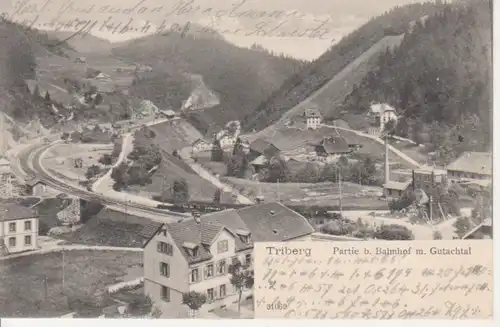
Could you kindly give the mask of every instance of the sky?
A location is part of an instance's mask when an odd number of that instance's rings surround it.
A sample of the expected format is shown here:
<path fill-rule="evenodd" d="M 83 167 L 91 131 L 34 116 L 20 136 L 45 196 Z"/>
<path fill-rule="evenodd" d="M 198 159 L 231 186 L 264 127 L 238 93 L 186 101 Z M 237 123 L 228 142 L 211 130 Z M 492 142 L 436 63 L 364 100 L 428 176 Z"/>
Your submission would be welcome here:
<path fill-rule="evenodd" d="M 5 12 L 14 20 L 31 24 L 39 29 L 85 30 L 94 35 L 116 42 L 137 37 L 156 31 L 176 30 L 187 33 L 195 32 L 199 29 L 206 31 L 216 31 L 224 36 L 228 41 L 240 46 L 248 46 L 257 43 L 276 53 L 283 53 L 296 58 L 307 60 L 315 59 L 341 38 L 370 19 L 396 6 L 421 1 L 411 0 L 84 0 L 21 0 L 15 1 L 1 0 L 0 10 Z"/>

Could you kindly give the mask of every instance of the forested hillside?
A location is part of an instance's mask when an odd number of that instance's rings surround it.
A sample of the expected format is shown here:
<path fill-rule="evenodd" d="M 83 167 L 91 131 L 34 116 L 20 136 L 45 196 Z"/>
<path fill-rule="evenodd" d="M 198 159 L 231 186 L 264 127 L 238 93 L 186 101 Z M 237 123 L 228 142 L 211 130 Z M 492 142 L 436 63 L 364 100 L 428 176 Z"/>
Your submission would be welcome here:
<path fill-rule="evenodd" d="M 372 19 L 355 31 L 341 39 L 338 43 L 312 63 L 306 66 L 298 73 L 292 76 L 276 91 L 265 101 L 260 104 L 255 111 L 251 112 L 243 122 L 243 127 L 247 130 L 254 129 L 259 130 L 277 121 L 283 113 L 292 108 L 307 98 L 325 84 L 350 63 L 387 35 L 398 35 L 406 32 L 411 22 L 439 11 L 445 6 L 441 3 L 427 2 L 397 7 L 378 17 Z"/>
<path fill-rule="evenodd" d="M 44 33 L 24 27 L 6 20 L 0 18 L 0 110 L 17 120 L 27 122 L 41 116 L 46 116 L 52 114 L 51 109 L 46 106 L 44 102 L 37 99 L 33 99 L 29 94 L 25 82 L 28 79 L 34 79 L 36 76 L 37 57 L 59 55 L 64 55 L 66 51 L 72 49 L 65 43 L 55 43 Z"/>
<path fill-rule="evenodd" d="M 150 36 L 128 42 L 114 49 L 113 52 L 117 57 L 127 61 L 139 62 L 150 66 L 154 69 L 147 76 L 137 80 L 133 87 L 133 94 L 137 96 L 152 99 L 159 108 L 169 106 L 179 108 L 182 100 L 186 100 L 190 94 L 190 82 L 188 78 L 181 75 L 184 73 L 197 74 L 202 76 L 206 86 L 219 95 L 222 110 L 212 110 L 209 115 L 195 115 L 201 125 L 214 123 L 220 125 L 235 117 L 241 119 L 252 112 L 259 103 L 270 96 L 273 91 L 277 90 L 286 79 L 301 69 L 303 62 L 282 56 L 276 56 L 258 49 L 247 49 L 234 46 L 216 35 L 197 35 L 172 33 L 168 35 L 158 35 Z"/>
<path fill-rule="evenodd" d="M 443 161 L 448 161 L 463 150 L 489 151 L 492 135 L 492 0 L 475 0 L 456 4 L 446 5 L 443 10 L 429 17 L 425 23 L 416 23 L 412 33 L 406 35 L 400 47 L 392 52 L 388 51 L 380 57 L 378 64 L 345 99 L 344 109 L 365 113 L 371 101 L 386 102 L 397 108 L 402 116 L 396 130 L 399 135 L 412 138 L 419 143 L 428 143 L 432 146 L 431 151 L 436 151 Z"/>

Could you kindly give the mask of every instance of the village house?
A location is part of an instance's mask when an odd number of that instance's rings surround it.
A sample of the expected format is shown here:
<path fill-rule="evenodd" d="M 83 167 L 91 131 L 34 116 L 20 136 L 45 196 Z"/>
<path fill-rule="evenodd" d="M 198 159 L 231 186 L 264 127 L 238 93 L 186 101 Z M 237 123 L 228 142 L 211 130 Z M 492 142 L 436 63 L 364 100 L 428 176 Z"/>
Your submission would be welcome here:
<path fill-rule="evenodd" d="M 175 223 L 167 223 L 161 226 L 154 235 L 144 246 L 144 279 L 145 293 L 149 295 L 162 312 L 164 317 L 187 317 L 188 307 L 182 304 L 182 293 L 193 291 L 205 294 L 208 302 L 201 307 L 202 312 L 232 304 L 237 298 L 236 290 L 231 283 L 228 266 L 237 259 L 241 262 L 252 267 L 253 261 L 253 247 L 255 242 L 273 242 L 310 240 L 314 229 L 303 216 L 279 203 L 264 203 L 236 210 L 226 210 L 201 216 L 197 218 Z"/>
<path fill-rule="evenodd" d="M 401 197 L 411 184 L 412 182 L 413 181 L 409 180 L 405 182 L 390 181 L 384 184 L 383 183 L 384 193 L 387 199 L 397 199 Z"/>
<path fill-rule="evenodd" d="M 381 132 L 383 131 L 387 122 L 391 120 L 397 122 L 398 118 L 397 114 L 395 109 L 389 105 L 385 103 L 379 103 L 370 105 L 370 110 L 368 114 L 372 121 L 372 122 L 379 126 Z"/>
<path fill-rule="evenodd" d="M 32 178 L 32 179 L 27 180 L 25 184 L 26 188 L 26 193 L 29 195 L 37 196 L 41 196 L 45 195 L 47 191 L 47 187 L 46 183 L 36 178 Z"/>
<path fill-rule="evenodd" d="M 3 255 L 33 250 L 37 249 L 38 225 L 38 218 L 35 212 L 30 209 L 14 203 L 0 203 L 0 255 Z"/>
<path fill-rule="evenodd" d="M 228 148 L 234 146 L 236 139 L 235 137 L 227 134 L 226 134 L 219 138 L 219 141 L 222 148 Z"/>
<path fill-rule="evenodd" d="M 448 185 L 447 178 L 447 174 L 446 170 L 441 169 L 437 169 L 433 167 L 420 167 L 422 168 L 412 170 L 412 179 L 413 183 L 412 186 L 413 190 L 420 189 L 427 193 L 434 187 L 441 185 L 445 187 Z"/>
<path fill-rule="evenodd" d="M 86 63 L 86 58 L 84 57 L 78 57 L 75 59 L 75 63 Z"/>
<path fill-rule="evenodd" d="M 195 152 L 210 151 L 212 148 L 212 143 L 207 142 L 205 139 L 202 139 L 200 138 L 198 139 L 192 143 L 191 148 L 192 146 L 192 151 Z"/>
<path fill-rule="evenodd" d="M 248 160 L 251 161 L 262 155 L 269 159 L 274 156 L 280 155 L 280 149 L 270 142 L 263 139 L 257 139 L 249 144 Z"/>
<path fill-rule="evenodd" d="M 314 148 L 314 152 L 316 157 L 319 161 L 328 162 L 332 162 L 338 159 L 340 156 L 349 154 L 354 151 L 354 147 L 350 146 L 346 140 L 338 134 L 336 135 L 323 138 L 320 142 L 311 144 Z"/>
<path fill-rule="evenodd" d="M 317 129 L 321 124 L 323 120 L 323 118 L 319 109 L 315 107 L 305 109 L 304 114 L 305 122 L 308 129 Z"/>
<path fill-rule="evenodd" d="M 162 110 L 161 109 L 160 114 L 163 116 L 168 119 L 174 119 L 177 115 L 175 111 L 168 109 L 170 110 Z"/>
<path fill-rule="evenodd" d="M 482 180 L 486 180 L 491 181 L 492 177 L 492 154 L 485 152 L 465 152 L 456 160 L 447 166 L 447 176 L 451 183 L 459 183 Z"/>

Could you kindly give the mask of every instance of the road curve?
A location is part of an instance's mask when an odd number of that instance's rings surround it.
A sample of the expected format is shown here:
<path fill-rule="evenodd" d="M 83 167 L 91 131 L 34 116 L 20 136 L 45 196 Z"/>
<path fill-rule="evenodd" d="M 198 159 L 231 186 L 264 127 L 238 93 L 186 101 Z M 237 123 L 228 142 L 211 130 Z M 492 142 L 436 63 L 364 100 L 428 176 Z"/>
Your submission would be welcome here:
<path fill-rule="evenodd" d="M 61 192 L 81 198 L 90 201 L 97 201 L 115 210 L 149 218 L 155 220 L 165 222 L 174 222 L 186 217 L 186 215 L 135 203 L 120 201 L 89 191 L 67 184 L 51 175 L 41 166 L 41 156 L 52 145 L 44 145 L 40 144 L 23 150 L 18 154 L 20 166 L 23 171 L 29 175 L 35 176 L 49 186 Z"/>

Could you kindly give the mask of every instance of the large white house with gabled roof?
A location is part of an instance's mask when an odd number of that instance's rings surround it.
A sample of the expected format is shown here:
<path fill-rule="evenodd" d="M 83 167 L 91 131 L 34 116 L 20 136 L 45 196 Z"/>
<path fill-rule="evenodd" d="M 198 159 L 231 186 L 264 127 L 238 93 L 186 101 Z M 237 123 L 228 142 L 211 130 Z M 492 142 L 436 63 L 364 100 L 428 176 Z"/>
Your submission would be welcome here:
<path fill-rule="evenodd" d="M 305 217 L 279 203 L 265 203 L 234 210 L 226 210 L 176 223 L 168 223 L 161 225 L 150 239 L 144 244 L 144 268 L 145 290 L 162 312 L 164 317 L 180 318 L 188 316 L 188 307 L 182 304 L 182 294 L 192 290 L 207 295 L 207 303 L 201 307 L 203 311 L 218 308 L 222 305 L 237 299 L 236 292 L 231 283 L 228 267 L 236 259 L 243 263 L 252 266 L 254 242 L 273 242 L 310 240 L 314 230 Z"/>

